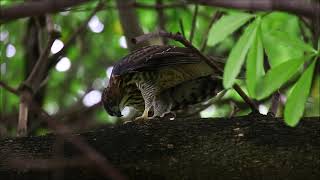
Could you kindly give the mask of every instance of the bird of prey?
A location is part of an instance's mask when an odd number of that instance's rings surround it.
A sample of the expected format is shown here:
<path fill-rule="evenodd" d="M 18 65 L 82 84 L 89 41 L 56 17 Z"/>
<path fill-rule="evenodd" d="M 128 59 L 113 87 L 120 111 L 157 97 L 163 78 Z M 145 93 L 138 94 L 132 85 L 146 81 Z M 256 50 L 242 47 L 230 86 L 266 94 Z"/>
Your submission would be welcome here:
<path fill-rule="evenodd" d="M 149 118 L 149 114 L 153 114 L 153 117 L 163 116 L 169 112 L 180 109 L 188 105 L 198 103 L 208 99 L 214 95 L 217 84 L 215 79 L 213 78 L 215 73 L 213 69 L 209 67 L 201 57 L 188 48 L 165 45 L 166 46 L 154 45 L 144 47 L 133 52 L 128 55 L 115 64 L 108 85 L 104 90 L 102 96 L 102 101 L 105 109 L 110 115 L 120 117 L 122 109 L 127 106 L 131 106 L 143 114 L 137 118 L 145 120 Z"/>

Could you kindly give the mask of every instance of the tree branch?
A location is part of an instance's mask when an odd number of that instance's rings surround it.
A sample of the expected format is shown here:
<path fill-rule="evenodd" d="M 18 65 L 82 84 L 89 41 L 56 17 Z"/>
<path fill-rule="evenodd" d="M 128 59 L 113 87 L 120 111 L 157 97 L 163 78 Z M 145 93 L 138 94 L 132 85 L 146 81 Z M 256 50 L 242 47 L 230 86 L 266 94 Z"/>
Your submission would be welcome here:
<path fill-rule="evenodd" d="M 230 0 L 189 0 L 192 2 L 198 3 L 202 5 L 214 6 L 218 7 L 229 8 L 242 9 L 256 11 L 273 11 L 277 10 L 279 11 L 283 11 L 299 15 L 310 17 L 315 17 L 320 11 L 320 7 L 316 5 L 320 3 L 317 3 L 312 1 L 300 0 L 236 0 L 238 1 Z"/>
<path fill-rule="evenodd" d="M 0 8 L 0 21 L 7 21 L 16 19 L 21 18 L 35 16 L 43 15 L 49 13 L 53 13 L 61 11 L 69 7 L 76 6 L 86 2 L 94 1 L 92 0 L 44 0 L 40 1 L 28 1 L 13 5 L 8 7 L 4 7 Z"/>
<path fill-rule="evenodd" d="M 32 100 L 33 94 L 38 91 L 39 88 L 42 80 L 44 76 L 48 62 L 48 58 L 50 50 L 50 48 L 55 39 L 58 34 L 57 33 L 54 29 L 53 27 L 53 23 L 51 19 L 51 17 L 47 16 L 46 18 L 47 22 L 48 38 L 46 46 L 42 52 L 31 72 L 27 79 L 23 82 L 21 83 L 20 90 L 21 91 L 20 96 L 19 115 L 17 131 L 17 135 L 20 136 L 25 136 L 27 133 L 27 122 L 29 107 Z"/>
<path fill-rule="evenodd" d="M 311 118 L 303 118 L 297 127 L 291 128 L 284 125 L 283 119 L 277 118 L 261 117 L 257 118 L 246 116 L 244 117 L 208 119 L 177 119 L 172 121 L 164 119 L 150 121 L 143 124 L 131 123 L 113 126 L 107 126 L 97 130 L 79 134 L 74 134 L 69 138 L 76 138 L 80 137 L 91 147 L 95 147 L 97 151 L 101 153 L 122 173 L 130 179 L 190 179 L 194 180 L 218 178 L 215 179 L 288 179 L 292 180 L 309 179 L 319 179 L 320 173 L 320 163 L 319 158 L 320 148 L 320 124 L 319 117 Z M 15 158 L 25 159 L 27 165 L 30 158 L 32 163 L 38 160 L 54 157 L 55 153 L 52 149 L 58 137 L 52 134 L 47 136 L 20 138 L 9 138 L 0 140 L 0 179 L 31 179 L 36 180 L 51 179 L 55 169 L 48 169 L 43 171 L 26 167 L 8 167 L 9 162 Z M 90 166 L 82 167 L 64 168 L 63 164 L 58 164 L 65 173 L 63 179 L 105 179 L 96 165 L 87 161 Z M 79 157 L 79 150 L 68 143 L 64 143 L 64 150 L 63 157 L 71 160 Z M 57 161 L 51 161 L 47 166 L 54 165 Z"/>
<path fill-rule="evenodd" d="M 192 23 L 191 28 L 189 40 L 191 44 L 192 43 L 194 35 L 194 33 L 196 29 L 196 24 L 198 12 L 198 4 L 196 4 L 195 7 L 192 19 Z"/>
<path fill-rule="evenodd" d="M 138 44 L 140 45 L 133 44 L 130 40 L 130 39 L 140 35 L 144 34 L 142 29 L 140 25 L 140 23 L 135 10 L 132 4 L 135 3 L 135 0 L 116 0 L 120 21 L 127 44 L 130 51 L 132 51 L 141 47 L 145 46 L 149 44 L 149 42 L 144 42 L 144 44 Z"/>
<path fill-rule="evenodd" d="M 205 31 L 203 36 L 202 43 L 200 50 L 202 52 L 204 52 L 207 45 L 207 42 L 210 30 L 215 22 L 222 16 L 222 12 L 218 11 L 216 11 L 213 15 L 206 30 Z"/>
<path fill-rule="evenodd" d="M 17 91 L 15 88 L 13 88 L 5 83 L 6 82 L 0 81 L 0 87 L 2 87 L 8 91 L 16 95 L 19 95 L 18 89 Z"/>
<path fill-rule="evenodd" d="M 251 0 L 240 0 L 236 1 L 232 0 L 189 0 L 189 2 L 183 3 L 175 3 L 159 5 L 151 5 L 139 3 L 128 3 L 127 7 L 129 6 L 137 8 L 149 8 L 153 9 L 162 8 L 171 8 L 184 7 L 185 4 L 198 3 L 201 5 L 213 6 L 227 8 L 243 9 L 247 10 L 262 11 L 270 11 L 274 10 L 283 11 L 291 13 L 308 17 L 315 17 L 320 11 L 320 7 L 317 5 L 318 3 L 312 1 L 294 0 L 261 0 L 257 1 Z M 95 1 L 93 0 L 54 0 L 56 1 L 48 0 L 44 0 L 42 1 L 30 1 L 21 3 L 7 7 L 0 8 L 0 23 L 20 18 L 43 15 L 49 13 L 53 13 L 63 11 L 67 8 L 79 5 L 83 3 Z"/>
<path fill-rule="evenodd" d="M 159 27 L 158 27 L 160 31 L 166 31 L 166 27 L 165 29 L 166 23 L 166 18 L 165 13 L 163 8 L 157 8 L 156 9 L 158 16 L 158 20 L 159 24 L 158 22 Z M 157 6 L 162 6 L 163 4 L 163 0 L 156 0 L 156 6 L 159 7 Z M 162 44 L 166 44 L 164 45 L 168 44 L 168 40 L 165 38 L 160 39 L 162 40 Z"/>
<path fill-rule="evenodd" d="M 118 170 L 113 167 L 105 157 L 88 144 L 86 142 L 81 136 L 73 136 L 67 127 L 55 120 L 45 111 L 40 107 L 36 107 L 40 114 L 46 119 L 49 126 L 52 129 L 64 139 L 68 141 L 74 145 L 81 152 L 92 162 L 93 162 L 105 177 L 109 177 L 114 180 L 126 180 L 127 178 L 121 174 Z"/>

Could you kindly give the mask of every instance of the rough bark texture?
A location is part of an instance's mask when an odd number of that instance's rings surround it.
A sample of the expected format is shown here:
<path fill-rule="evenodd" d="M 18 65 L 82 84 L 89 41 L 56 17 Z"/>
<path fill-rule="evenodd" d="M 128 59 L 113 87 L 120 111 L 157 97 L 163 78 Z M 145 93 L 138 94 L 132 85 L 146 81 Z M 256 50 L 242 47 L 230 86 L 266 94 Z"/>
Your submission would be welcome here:
<path fill-rule="evenodd" d="M 122 125 L 110 126 L 90 132 L 80 134 L 94 147 L 108 158 L 111 163 L 130 179 L 236 179 L 320 179 L 320 118 L 306 118 L 295 128 L 286 127 L 282 120 L 265 117 L 252 117 L 248 116 L 229 119 L 204 119 L 182 120 L 154 120 L 144 124 L 129 123 Z M 16 158 L 30 159 L 49 158 L 54 157 L 53 148 L 53 143 L 57 137 L 53 135 L 41 137 L 31 137 L 12 139 L 0 139 L 0 179 L 53 179 L 54 170 L 17 169 L 9 162 Z M 98 179 L 102 176 L 91 166 L 75 167 L 64 169 L 64 179 Z M 79 157 L 79 153 L 69 143 L 64 146 L 64 157 L 70 159 L 74 157 Z"/>

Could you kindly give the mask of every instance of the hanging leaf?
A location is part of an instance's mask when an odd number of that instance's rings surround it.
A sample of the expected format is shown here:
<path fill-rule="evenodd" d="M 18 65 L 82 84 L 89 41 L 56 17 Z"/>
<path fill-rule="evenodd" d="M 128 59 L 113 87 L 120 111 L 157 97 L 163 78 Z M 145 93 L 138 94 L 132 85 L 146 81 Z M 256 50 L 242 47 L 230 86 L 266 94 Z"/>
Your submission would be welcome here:
<path fill-rule="evenodd" d="M 249 20 L 254 17 L 254 15 L 246 13 L 233 13 L 231 14 L 223 16 L 219 21 L 218 21 L 214 24 L 209 33 L 208 44 L 209 46 L 213 46 L 224 40 L 225 38 L 234 32 L 247 22 Z"/>
<path fill-rule="evenodd" d="M 282 86 L 285 83 L 297 72 L 304 61 L 303 57 L 295 59 L 289 60 L 273 68 L 269 71 L 267 73 L 263 78 L 258 81 L 256 88 L 256 98 L 260 100 L 267 97 Z"/>
<path fill-rule="evenodd" d="M 247 27 L 245 31 L 242 35 L 237 42 L 235 46 L 231 51 L 227 60 L 224 71 L 223 80 L 223 84 L 225 88 L 230 88 L 234 83 L 238 74 L 239 74 L 242 65 L 249 49 L 256 36 L 257 29 L 260 23 L 260 18 L 257 18 L 256 20 Z"/>
<path fill-rule="evenodd" d="M 259 27 L 257 33 L 255 40 L 250 49 L 248 53 L 246 65 L 246 81 L 248 90 L 250 97 L 256 98 L 255 97 L 255 89 L 257 82 L 265 73 L 263 63 L 263 58 L 264 56 L 263 51 L 263 47 L 261 39 L 261 31 Z"/>
<path fill-rule="evenodd" d="M 306 70 L 302 75 L 295 85 L 292 91 L 288 97 L 287 102 L 285 106 L 284 117 L 286 124 L 292 127 L 296 126 L 303 115 L 303 113 L 305 108 L 305 104 L 307 100 L 310 90 L 312 82 L 313 73 L 315 68 L 316 61 L 315 59 L 312 63 Z"/>

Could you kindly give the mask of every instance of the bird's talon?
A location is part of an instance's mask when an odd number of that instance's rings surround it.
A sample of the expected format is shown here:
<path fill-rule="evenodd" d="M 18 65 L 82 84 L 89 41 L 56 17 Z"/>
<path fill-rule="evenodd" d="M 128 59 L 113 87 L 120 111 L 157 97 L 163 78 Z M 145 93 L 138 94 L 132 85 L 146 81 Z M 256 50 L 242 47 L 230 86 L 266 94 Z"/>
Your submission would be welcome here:
<path fill-rule="evenodd" d="M 173 112 L 168 112 L 164 114 L 163 117 L 167 119 L 171 119 L 169 120 L 174 119 L 176 118 L 176 114 Z"/>
<path fill-rule="evenodd" d="M 141 116 L 134 119 L 135 122 L 146 122 L 154 118 L 150 117 L 147 117 Z"/>

